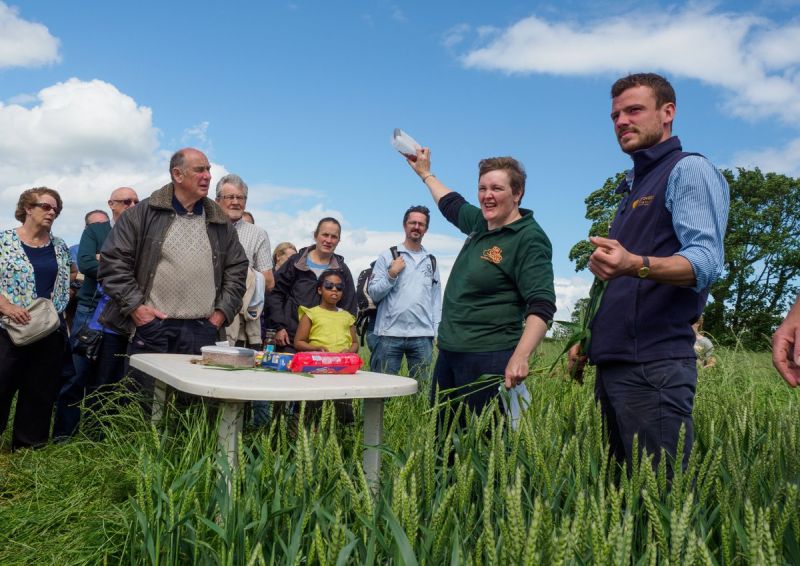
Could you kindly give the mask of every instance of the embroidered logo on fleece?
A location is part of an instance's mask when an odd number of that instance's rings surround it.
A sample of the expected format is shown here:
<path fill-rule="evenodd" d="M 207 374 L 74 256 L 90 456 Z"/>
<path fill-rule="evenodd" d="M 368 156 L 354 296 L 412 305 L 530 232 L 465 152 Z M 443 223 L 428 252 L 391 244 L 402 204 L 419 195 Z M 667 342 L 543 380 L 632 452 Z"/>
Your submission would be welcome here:
<path fill-rule="evenodd" d="M 654 195 L 647 195 L 633 201 L 632 205 L 632 209 L 636 209 L 638 207 L 645 207 L 651 204 L 654 199 Z"/>
<path fill-rule="evenodd" d="M 502 249 L 497 246 L 493 246 L 492 248 L 484 250 L 481 259 L 486 260 L 490 262 L 495 264 L 499 264 L 502 260 Z"/>

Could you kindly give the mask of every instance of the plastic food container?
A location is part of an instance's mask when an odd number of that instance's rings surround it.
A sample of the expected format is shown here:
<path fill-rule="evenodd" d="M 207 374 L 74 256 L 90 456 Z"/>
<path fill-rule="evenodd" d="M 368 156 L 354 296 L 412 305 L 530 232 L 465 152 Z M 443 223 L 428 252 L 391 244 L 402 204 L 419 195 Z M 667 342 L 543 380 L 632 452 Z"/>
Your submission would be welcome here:
<path fill-rule="evenodd" d="M 254 367 L 255 354 L 255 350 L 247 348 L 224 346 L 204 346 L 201 349 L 203 363 L 208 364 L 248 368 Z"/>

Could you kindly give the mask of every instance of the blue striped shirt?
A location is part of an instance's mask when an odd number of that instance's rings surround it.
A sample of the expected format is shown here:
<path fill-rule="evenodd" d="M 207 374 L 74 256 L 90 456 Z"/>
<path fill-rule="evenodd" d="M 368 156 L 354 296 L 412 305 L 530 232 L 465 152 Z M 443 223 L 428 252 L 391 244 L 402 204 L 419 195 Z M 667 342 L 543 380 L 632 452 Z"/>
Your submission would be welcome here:
<path fill-rule="evenodd" d="M 694 289 L 699 292 L 711 286 L 722 274 L 724 263 L 724 239 L 727 223 L 730 198 L 728 184 L 723 175 L 704 157 L 697 155 L 691 155 L 680 160 L 670 173 L 665 194 L 665 204 L 672 217 L 673 227 L 682 248 L 675 254 L 685 257 L 690 263 L 694 271 L 696 282 Z M 633 171 L 628 172 L 630 184 Z"/>

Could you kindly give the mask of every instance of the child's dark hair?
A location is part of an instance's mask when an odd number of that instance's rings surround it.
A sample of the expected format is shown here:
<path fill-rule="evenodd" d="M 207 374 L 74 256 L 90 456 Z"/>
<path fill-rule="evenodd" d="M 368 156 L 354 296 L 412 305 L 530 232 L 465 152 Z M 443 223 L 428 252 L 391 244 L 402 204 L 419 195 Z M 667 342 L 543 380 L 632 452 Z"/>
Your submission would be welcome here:
<path fill-rule="evenodd" d="M 343 283 L 344 279 L 343 271 L 339 269 L 328 269 L 323 271 L 318 278 L 317 285 L 318 289 L 322 287 L 324 282 L 327 278 L 331 276 L 338 276 Z"/>

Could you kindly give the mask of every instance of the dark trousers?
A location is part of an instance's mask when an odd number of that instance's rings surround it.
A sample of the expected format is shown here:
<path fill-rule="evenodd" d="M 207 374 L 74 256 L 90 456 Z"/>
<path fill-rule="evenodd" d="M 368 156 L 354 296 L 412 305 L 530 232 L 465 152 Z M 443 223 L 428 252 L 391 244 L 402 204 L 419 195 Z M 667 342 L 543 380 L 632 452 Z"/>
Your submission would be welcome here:
<path fill-rule="evenodd" d="M 87 383 L 87 394 L 90 394 L 121 381 L 125 374 L 128 344 L 128 336 L 105 332 L 98 356 L 94 366 L 94 371 L 90 373 Z"/>
<path fill-rule="evenodd" d="M 469 386 L 483 374 L 495 374 L 504 375 L 506 367 L 514 349 L 490 352 L 454 352 L 440 349 L 433 374 L 434 386 L 431 390 L 431 402 L 435 402 L 435 390 L 437 385 L 440 391 L 447 389 L 460 388 L 456 391 L 444 395 L 443 399 L 461 396 L 468 393 L 464 401 L 469 409 L 479 414 L 498 394 L 497 386 L 490 387 L 482 386 L 481 390 L 475 391 Z"/>
<path fill-rule="evenodd" d="M 626 462 L 629 468 L 633 461 L 633 436 L 638 434 L 638 444 L 640 453 L 643 448 L 654 457 L 654 465 L 658 464 L 663 447 L 671 460 L 675 458 L 681 424 L 685 426 L 685 440 L 682 466 L 686 466 L 693 442 L 693 425 L 692 414 L 697 376 L 696 362 L 694 358 L 652 361 L 645 363 L 629 363 L 623 362 L 598 364 L 595 388 L 596 397 L 600 402 L 612 455 L 620 462 Z"/>
<path fill-rule="evenodd" d="M 86 406 L 90 413 L 94 413 L 97 418 L 101 415 L 113 414 L 108 408 L 101 406 L 102 397 L 97 394 L 109 393 L 114 385 L 121 381 L 125 375 L 126 367 L 128 340 L 127 336 L 105 332 L 103 338 L 97 358 L 91 365 L 87 375 L 86 390 L 87 397 Z"/>
<path fill-rule="evenodd" d="M 80 355 L 71 355 L 65 362 L 65 368 L 63 374 L 63 379 L 57 399 L 53 434 L 54 438 L 63 438 L 73 436 L 77 430 L 81 416 L 80 405 L 85 396 L 87 380 L 92 369 L 90 360 Z M 87 305 L 79 304 L 75 310 L 70 333 L 70 343 L 74 347 L 77 333 L 91 318 L 94 312 L 94 308 Z"/>
<path fill-rule="evenodd" d="M 134 336 L 128 347 L 128 355 L 144 353 L 170 353 L 199 355 L 201 347 L 214 344 L 219 338 L 219 331 L 208 319 L 157 319 L 137 328 Z M 134 382 L 144 396 L 144 400 L 149 403 L 152 399 L 154 387 L 153 377 L 133 368 L 129 368 L 129 372 Z"/>
<path fill-rule="evenodd" d="M 48 440 L 54 403 L 59 391 L 65 347 L 64 324 L 62 330 L 58 330 L 34 343 L 23 346 L 15 346 L 4 329 L 0 329 L 0 435 L 5 430 L 14 396 L 18 393 L 13 426 L 12 449 L 44 445 Z"/>

